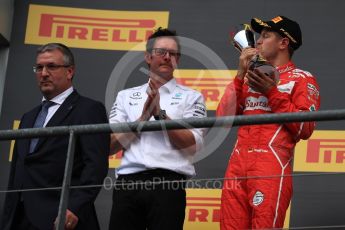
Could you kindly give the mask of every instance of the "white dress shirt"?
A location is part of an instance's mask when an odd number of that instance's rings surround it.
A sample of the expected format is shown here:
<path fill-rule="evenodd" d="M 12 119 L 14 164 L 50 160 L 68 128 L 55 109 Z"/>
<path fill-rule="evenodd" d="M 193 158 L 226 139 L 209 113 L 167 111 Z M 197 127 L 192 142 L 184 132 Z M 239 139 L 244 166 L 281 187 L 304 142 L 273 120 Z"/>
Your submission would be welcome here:
<path fill-rule="evenodd" d="M 141 132 L 138 138 L 136 138 L 124 152 L 120 167 L 115 171 L 118 175 L 134 173 L 150 169 L 161 168 L 171 170 L 189 176 L 195 176 L 195 169 L 191 162 L 193 157 L 175 148 L 170 141 L 166 131 L 156 131 L 152 132 Z M 200 118 L 206 117 L 206 109 L 203 96 L 198 92 L 187 87 L 177 84 L 174 78 L 159 88 L 160 98 L 160 106 L 162 110 L 166 110 L 167 116 L 172 119 L 180 119 L 193 117 Z M 119 92 L 110 113 L 109 118 L 109 123 L 131 122 L 135 121 L 141 116 L 144 104 L 147 98 L 147 93 L 148 83 L 141 86 L 123 90 Z M 202 147 L 203 143 L 204 129 L 190 129 L 194 136 L 196 145 L 197 152 Z M 150 120 L 155 120 L 152 116 Z"/>
<path fill-rule="evenodd" d="M 73 91 L 73 87 L 72 86 L 60 94 L 50 100 L 51 101 L 56 103 L 48 108 L 48 113 L 45 120 L 43 127 L 47 126 L 46 125 L 58 109 L 64 101 Z M 47 99 L 43 97 L 42 100 L 42 102 L 46 100 Z"/>

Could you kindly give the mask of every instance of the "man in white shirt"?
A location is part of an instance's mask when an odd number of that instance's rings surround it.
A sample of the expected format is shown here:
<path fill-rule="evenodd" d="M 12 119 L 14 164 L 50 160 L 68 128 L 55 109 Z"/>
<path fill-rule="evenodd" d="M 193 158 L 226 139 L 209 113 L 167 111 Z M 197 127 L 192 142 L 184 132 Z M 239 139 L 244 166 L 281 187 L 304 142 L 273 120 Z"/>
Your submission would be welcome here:
<path fill-rule="evenodd" d="M 111 152 L 115 153 L 121 149 L 125 150 L 120 166 L 116 171 L 118 183 L 113 192 L 113 204 L 109 229 L 175 229 L 183 229 L 186 201 L 186 195 L 183 183 L 170 184 L 166 181 L 179 181 L 196 174 L 192 161 L 193 156 L 203 146 L 203 129 L 181 129 L 136 133 L 111 133 Z M 160 28 L 149 37 L 146 47 L 145 58 L 149 68 L 149 82 L 144 85 L 120 91 L 112 108 L 109 119 L 110 123 L 157 120 L 163 120 L 206 117 L 206 110 L 203 97 L 199 92 L 178 84 L 174 78 L 173 72 L 176 67 L 180 57 L 180 45 L 176 32 Z M 143 186 L 140 182 L 157 182 L 149 186 Z M 126 185 L 122 183 L 136 182 L 136 186 Z"/>

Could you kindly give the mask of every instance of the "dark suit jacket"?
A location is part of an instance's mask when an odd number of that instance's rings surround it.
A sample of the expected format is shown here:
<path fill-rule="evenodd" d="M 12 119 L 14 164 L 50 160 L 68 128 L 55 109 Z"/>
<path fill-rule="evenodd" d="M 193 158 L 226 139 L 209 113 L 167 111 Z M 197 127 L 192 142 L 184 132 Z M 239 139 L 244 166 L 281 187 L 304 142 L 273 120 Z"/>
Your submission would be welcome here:
<path fill-rule="evenodd" d="M 62 185 L 69 138 L 69 136 L 55 136 L 53 137 L 44 137 L 39 139 L 35 152 L 29 155 L 29 151 L 30 139 L 22 139 L 16 141 L 11 167 L 9 182 L 9 189 L 23 189 L 57 187 Z M 100 185 L 107 174 L 108 168 L 109 138 L 109 133 L 103 134 L 81 135 L 76 138 L 75 154 L 71 181 L 71 185 Z M 46 126 L 60 126 L 103 123 L 108 123 L 105 106 L 101 103 L 82 96 L 75 91 L 69 95 L 50 120 Z M 53 225 L 54 221 L 57 216 L 61 190 L 42 190 L 44 191 L 23 192 L 21 193 L 27 215 L 32 224 L 38 228 L 46 230 L 53 229 Z M 76 229 L 99 229 L 99 226 L 94 206 L 94 201 L 101 187 L 96 188 L 71 189 L 69 199 L 68 208 L 80 218 Z M 9 229 L 12 222 L 17 205 L 20 200 L 20 193 L 8 193 L 6 198 L 3 215 L 2 229 Z M 40 111 L 41 105 L 24 114 L 21 120 L 20 128 L 29 128 L 33 127 L 36 117 Z"/>

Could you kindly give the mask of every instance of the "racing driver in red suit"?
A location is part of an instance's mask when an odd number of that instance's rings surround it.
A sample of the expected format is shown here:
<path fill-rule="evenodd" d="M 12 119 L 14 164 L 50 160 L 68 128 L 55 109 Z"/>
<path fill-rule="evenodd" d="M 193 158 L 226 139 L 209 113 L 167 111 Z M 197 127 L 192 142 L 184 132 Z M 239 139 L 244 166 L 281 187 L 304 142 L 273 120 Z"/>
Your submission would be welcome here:
<path fill-rule="evenodd" d="M 221 202 L 221 229 L 255 229 L 282 228 L 284 224 L 285 214 L 290 202 L 292 194 L 292 178 L 288 175 L 292 173 L 291 165 L 296 143 L 301 139 L 306 139 L 310 137 L 315 127 L 315 122 L 297 122 L 293 123 L 241 126 L 238 131 L 238 139 L 231 156 L 225 177 L 230 179 L 224 181 Z M 239 60 L 238 72 L 233 82 L 228 85 L 217 109 L 216 116 L 239 115 L 249 115 L 294 112 L 313 111 L 318 110 L 320 104 L 319 87 L 314 77 L 309 72 L 297 69 L 291 59 L 293 53 L 302 43 L 302 36 L 299 24 L 283 16 L 278 16 L 266 22 L 256 18 L 251 19 L 251 28 L 260 35 L 255 48 L 246 48 L 242 50 Z M 279 80 L 275 80 L 257 69 L 249 70 L 249 63 L 257 54 L 273 65 L 279 73 Z"/>

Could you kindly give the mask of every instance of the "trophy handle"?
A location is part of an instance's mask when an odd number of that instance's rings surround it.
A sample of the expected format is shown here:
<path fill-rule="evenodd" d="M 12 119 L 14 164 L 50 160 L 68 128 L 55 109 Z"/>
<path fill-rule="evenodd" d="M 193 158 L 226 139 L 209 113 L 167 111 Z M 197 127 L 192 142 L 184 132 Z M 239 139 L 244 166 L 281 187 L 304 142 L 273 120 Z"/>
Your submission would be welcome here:
<path fill-rule="evenodd" d="M 255 42 L 254 33 L 250 30 L 246 29 L 245 32 L 246 37 L 248 42 L 248 46 L 252 47 L 253 49 L 255 46 Z"/>

